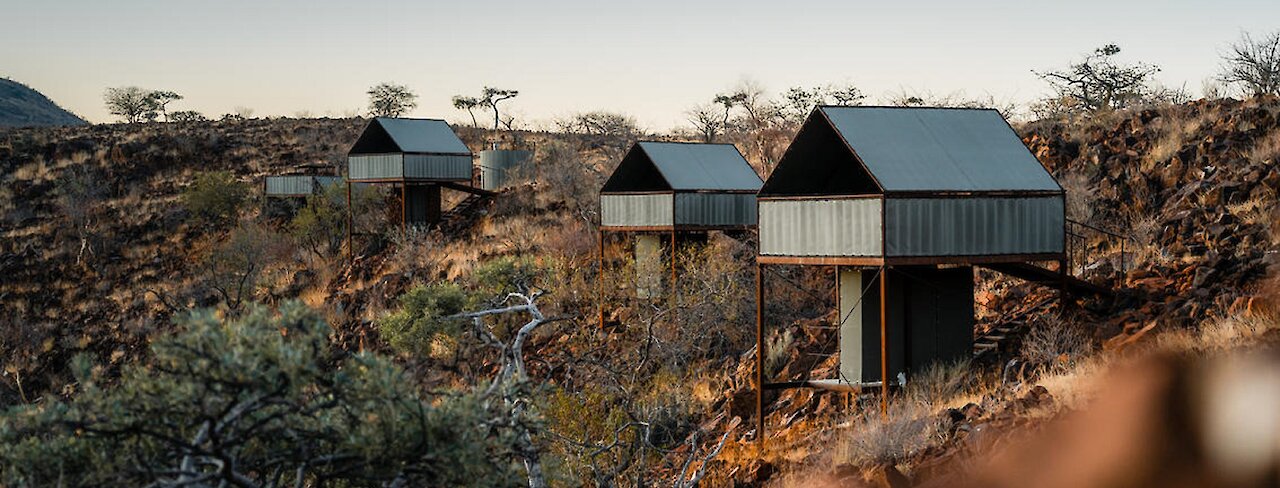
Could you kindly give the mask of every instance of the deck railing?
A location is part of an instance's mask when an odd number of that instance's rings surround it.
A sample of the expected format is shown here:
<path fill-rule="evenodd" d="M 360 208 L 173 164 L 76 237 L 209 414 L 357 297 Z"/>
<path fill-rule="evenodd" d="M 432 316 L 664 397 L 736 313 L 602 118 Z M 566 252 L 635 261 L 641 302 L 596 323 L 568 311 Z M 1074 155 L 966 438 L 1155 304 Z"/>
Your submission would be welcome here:
<path fill-rule="evenodd" d="M 1083 273 L 1092 262 L 1090 241 L 1098 241 L 1095 252 L 1102 254 L 1118 252 L 1119 256 L 1118 268 L 1122 281 L 1127 272 L 1129 261 L 1129 242 L 1133 238 L 1118 232 L 1074 220 L 1066 219 L 1066 253 L 1068 270 L 1078 275 Z"/>

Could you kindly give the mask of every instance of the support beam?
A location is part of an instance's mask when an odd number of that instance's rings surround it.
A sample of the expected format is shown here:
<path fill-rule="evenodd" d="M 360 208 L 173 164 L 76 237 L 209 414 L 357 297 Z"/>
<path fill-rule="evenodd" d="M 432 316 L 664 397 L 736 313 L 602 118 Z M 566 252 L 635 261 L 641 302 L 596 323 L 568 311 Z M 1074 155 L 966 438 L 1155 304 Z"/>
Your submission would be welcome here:
<path fill-rule="evenodd" d="M 1070 305 L 1071 300 L 1068 288 L 1069 274 L 1068 265 L 1069 261 L 1067 259 L 1059 260 L 1059 280 L 1060 278 L 1059 288 L 1060 314 L 1065 316 Z"/>
<path fill-rule="evenodd" d="M 346 182 L 346 192 L 347 228 L 347 255 L 349 262 L 354 263 L 353 221 L 352 194 L 352 183 L 348 179 Z"/>
<path fill-rule="evenodd" d="M 605 318 L 604 301 L 604 284 L 605 274 L 604 270 L 605 256 L 604 230 L 602 228 L 598 230 L 598 243 L 599 247 L 598 262 L 597 299 L 599 311 L 599 326 L 603 331 Z"/>
<path fill-rule="evenodd" d="M 882 414 L 887 415 L 889 396 L 888 390 L 889 386 L 887 324 L 887 292 L 888 266 L 882 266 L 880 272 L 880 277 L 879 284 L 880 292 L 879 297 L 880 307 L 879 311 L 880 315 L 880 342 L 881 352 L 880 356 L 881 368 L 881 408 Z"/>
<path fill-rule="evenodd" d="M 401 214 L 402 222 L 401 220 L 402 234 L 407 236 L 407 223 L 408 219 L 407 212 L 408 203 L 407 192 L 407 183 L 401 183 Z"/>
<path fill-rule="evenodd" d="M 765 438 L 765 426 L 763 402 L 764 390 L 764 357 L 765 353 L 764 346 L 763 306 L 764 294 L 762 270 L 763 264 L 757 263 L 756 268 L 756 333 L 757 337 L 756 346 L 756 372 L 755 376 L 756 398 L 757 441 L 762 448 Z"/>
<path fill-rule="evenodd" d="M 676 288 L 676 282 L 677 278 L 676 273 L 677 248 L 676 239 L 676 231 L 673 229 L 670 234 L 670 271 L 671 277 L 670 284 L 673 300 L 677 293 Z"/>

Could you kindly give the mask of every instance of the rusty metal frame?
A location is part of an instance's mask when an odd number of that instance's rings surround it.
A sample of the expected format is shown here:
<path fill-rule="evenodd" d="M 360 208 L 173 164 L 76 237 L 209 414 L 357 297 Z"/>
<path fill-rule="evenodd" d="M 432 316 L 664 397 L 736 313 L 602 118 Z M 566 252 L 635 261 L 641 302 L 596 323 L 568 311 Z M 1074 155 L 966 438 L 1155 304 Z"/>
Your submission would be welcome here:
<path fill-rule="evenodd" d="M 676 225 L 642 226 L 602 226 L 599 228 L 612 232 L 660 232 L 665 233 L 674 231 L 679 232 L 701 232 L 733 230 L 752 230 L 757 226 L 745 225 L 723 226 Z"/>
<path fill-rule="evenodd" d="M 802 256 L 780 255 L 757 255 L 757 261 L 768 264 L 814 265 L 825 266 L 833 265 L 877 267 L 885 265 L 941 265 L 946 264 L 965 265 L 1024 262 L 1057 261 L 1065 258 L 1065 253 L 1038 253 L 1032 254 L 985 255 L 949 256 L 891 256 L 887 257 L 875 256 Z"/>

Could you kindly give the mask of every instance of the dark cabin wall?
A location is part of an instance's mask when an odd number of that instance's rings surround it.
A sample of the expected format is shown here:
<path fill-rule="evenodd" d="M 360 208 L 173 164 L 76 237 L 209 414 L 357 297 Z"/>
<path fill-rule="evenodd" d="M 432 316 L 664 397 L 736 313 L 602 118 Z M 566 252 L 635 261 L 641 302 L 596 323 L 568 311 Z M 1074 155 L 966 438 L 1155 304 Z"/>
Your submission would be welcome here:
<path fill-rule="evenodd" d="M 873 178 L 862 166 L 837 132 L 820 112 L 814 111 L 802 126 L 760 192 L 760 196 L 850 195 L 868 195 L 881 193 Z"/>
<path fill-rule="evenodd" d="M 624 192 L 672 191 L 672 189 L 654 164 L 639 146 L 635 145 L 630 150 L 601 189 L 601 193 Z"/>
<path fill-rule="evenodd" d="M 400 152 L 400 148 L 376 119 L 373 119 L 366 127 L 359 138 L 349 151 L 349 155 L 368 154 L 376 154 L 395 153 Z"/>
<path fill-rule="evenodd" d="M 409 224 L 414 225 L 434 224 L 439 223 L 441 216 L 441 188 L 437 185 L 409 185 L 406 189 L 408 204 L 406 215 Z"/>
<path fill-rule="evenodd" d="M 921 266 L 891 268 L 889 273 L 886 328 L 889 334 L 889 368 L 891 381 L 895 381 L 899 373 L 907 372 L 909 383 L 912 374 L 919 373 L 936 363 L 956 362 L 972 355 L 974 320 L 973 306 L 974 282 L 972 267 L 962 267 L 941 269 Z M 874 272 L 863 275 L 871 277 L 863 313 L 863 382 L 880 381 L 879 278 Z"/>

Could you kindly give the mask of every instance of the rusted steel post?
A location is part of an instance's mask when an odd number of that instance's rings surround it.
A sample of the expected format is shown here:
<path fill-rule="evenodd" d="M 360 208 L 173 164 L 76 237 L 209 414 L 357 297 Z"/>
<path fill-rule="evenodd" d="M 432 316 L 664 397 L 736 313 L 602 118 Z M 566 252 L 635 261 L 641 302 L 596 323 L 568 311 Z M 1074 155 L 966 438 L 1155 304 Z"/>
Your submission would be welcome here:
<path fill-rule="evenodd" d="M 763 399 L 764 391 L 764 360 L 765 350 L 764 337 L 763 306 L 764 294 L 762 270 L 763 265 L 757 262 L 756 269 L 756 333 L 757 337 L 756 346 L 756 370 L 755 375 L 756 397 L 757 442 L 762 447 L 765 439 L 764 403 Z"/>
<path fill-rule="evenodd" d="M 1065 315 L 1070 306 L 1070 298 L 1068 288 L 1068 260 L 1064 259 L 1059 263 L 1059 277 L 1060 281 L 1059 286 L 1060 312 Z"/>
<path fill-rule="evenodd" d="M 604 271 L 605 255 L 604 230 L 602 228 L 598 230 L 598 243 L 599 247 L 598 262 L 597 298 L 599 311 L 599 326 L 603 331 L 605 318 L 604 303 L 604 285 L 605 275 Z"/>
<path fill-rule="evenodd" d="M 676 232 L 673 226 L 670 236 L 670 245 L 671 249 L 670 256 L 670 269 L 671 277 L 670 284 L 672 297 L 676 297 L 676 265 L 677 255 Z"/>
<path fill-rule="evenodd" d="M 880 357 L 881 367 L 881 385 L 882 389 L 881 402 L 881 410 L 882 414 L 887 415 L 887 411 L 889 398 L 889 386 L 888 381 L 889 377 L 888 364 L 887 313 L 887 283 L 889 267 L 886 265 L 881 267 L 879 288 L 880 292 L 879 300 L 880 304 L 880 343 L 881 353 Z"/>
<path fill-rule="evenodd" d="M 351 180 L 346 180 L 347 226 L 347 256 L 350 263 L 354 263 L 353 219 L 352 196 L 352 189 Z"/>

